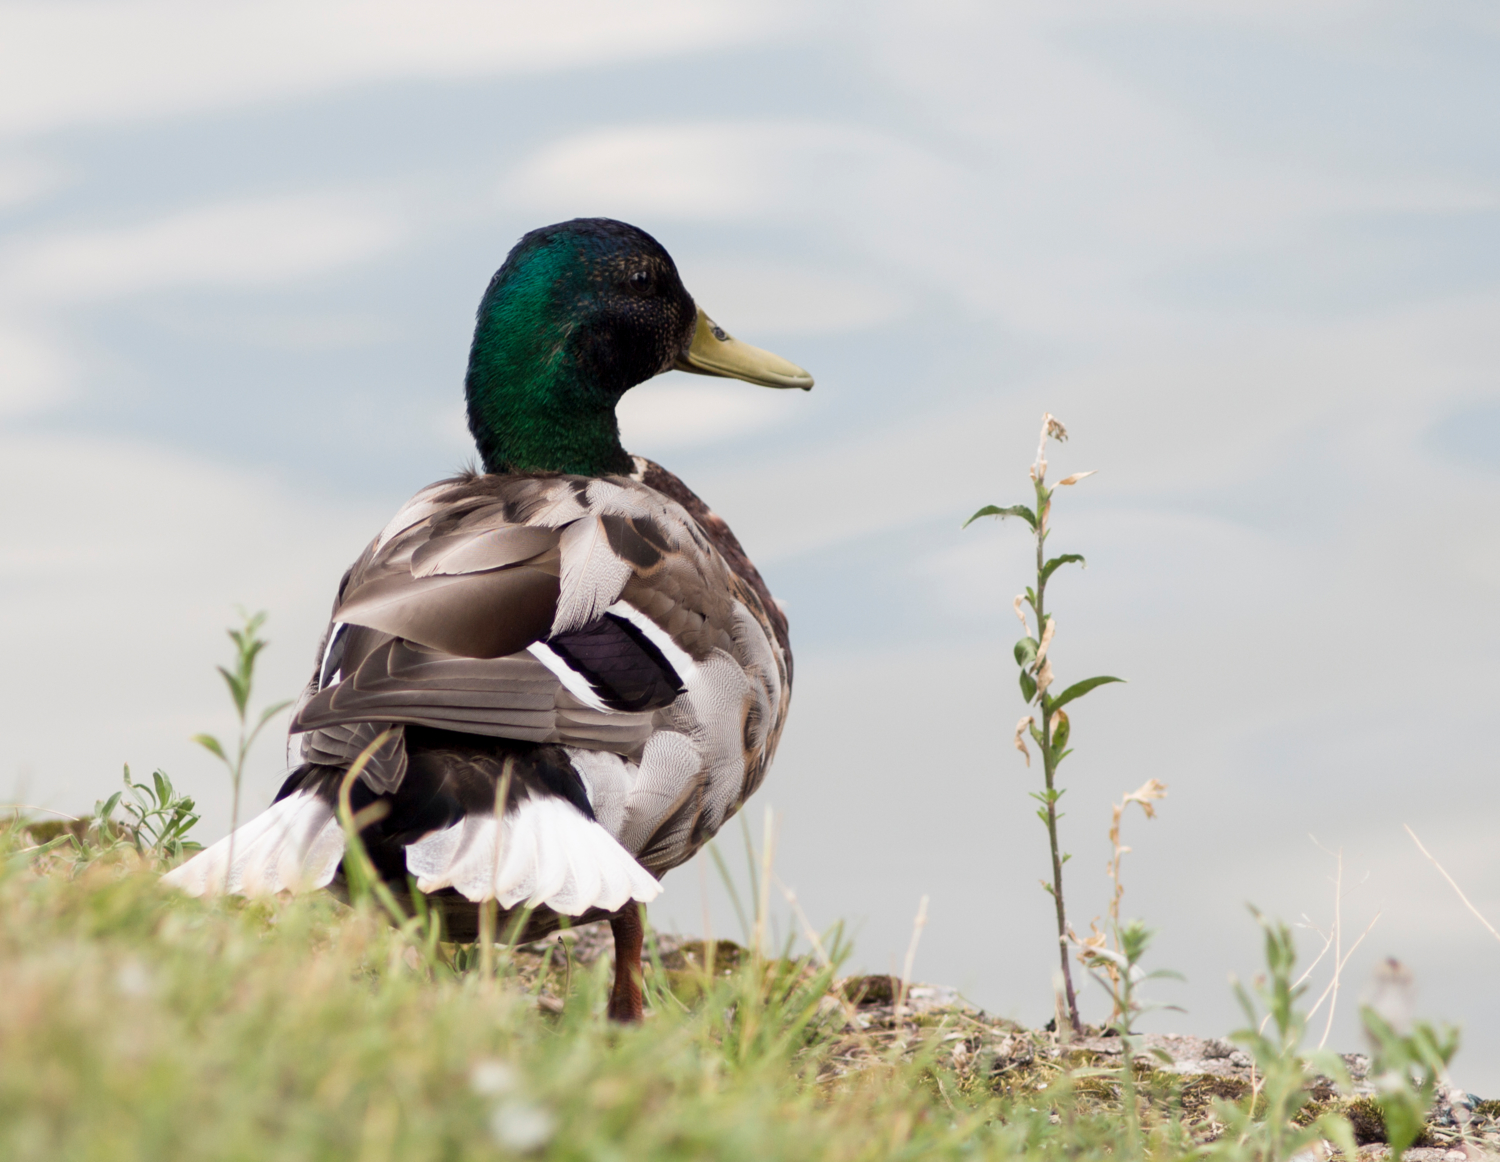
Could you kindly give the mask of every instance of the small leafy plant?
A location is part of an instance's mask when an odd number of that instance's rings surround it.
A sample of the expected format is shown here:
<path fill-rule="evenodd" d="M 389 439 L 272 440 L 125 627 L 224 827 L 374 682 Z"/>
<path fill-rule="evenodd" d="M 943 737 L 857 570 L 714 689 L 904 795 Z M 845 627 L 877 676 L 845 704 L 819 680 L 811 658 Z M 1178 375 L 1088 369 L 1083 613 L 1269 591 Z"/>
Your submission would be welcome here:
<path fill-rule="evenodd" d="M 1020 688 L 1026 703 L 1037 708 L 1039 715 L 1023 715 L 1015 730 L 1015 744 L 1030 765 L 1030 754 L 1024 738 L 1028 732 L 1041 752 L 1045 789 L 1030 794 L 1042 804 L 1037 813 L 1048 832 L 1053 877 L 1042 885 L 1054 901 L 1062 979 L 1065 992 L 1066 1016 L 1076 1034 L 1083 1030 L 1070 968 L 1067 939 L 1069 933 L 1062 877 L 1063 864 L 1071 857 L 1061 851 L 1058 836 L 1058 803 L 1064 791 L 1056 786 L 1057 768 L 1068 755 L 1071 724 L 1064 707 L 1101 685 L 1124 680 L 1109 676 L 1093 677 L 1074 683 L 1055 695 L 1050 692 L 1055 678 L 1049 654 L 1056 627 L 1054 616 L 1046 612 L 1046 589 L 1049 579 L 1063 564 L 1084 564 L 1084 557 L 1075 553 L 1045 556 L 1054 488 L 1047 487 L 1046 445 L 1049 438 L 1061 443 L 1068 438 L 1062 423 L 1049 413 L 1043 416 L 1036 458 L 1029 471 L 1034 491 L 1034 505 L 984 506 L 966 521 L 964 527 L 985 516 L 1022 518 L 1032 530 L 1036 552 L 1036 584 L 1014 599 L 1014 608 L 1026 634 L 1014 647 Z M 1072 486 L 1093 472 L 1074 473 L 1057 482 L 1057 487 Z M 1036 632 L 1022 605 L 1029 606 Z"/>
<path fill-rule="evenodd" d="M 199 850 L 202 846 L 186 837 L 198 820 L 193 799 L 177 792 L 165 772 L 159 769 L 153 772 L 151 783 L 134 783 L 127 763 L 123 773 L 123 789 L 96 805 L 94 816 L 98 833 L 107 843 L 129 842 L 140 855 L 151 855 L 175 863 L 186 854 Z M 117 807 L 122 807 L 126 818 L 118 823 L 112 818 Z"/>
<path fill-rule="evenodd" d="M 239 727 L 237 744 L 231 751 L 216 736 L 205 733 L 194 735 L 191 739 L 218 758 L 229 772 L 233 788 L 230 841 L 226 871 L 226 890 L 233 859 L 234 832 L 237 828 L 244 766 L 250 750 L 259 734 L 271 718 L 291 704 L 291 700 L 283 700 L 263 709 L 251 727 L 249 706 L 252 695 L 255 667 L 259 654 L 269 643 L 258 635 L 267 615 L 264 611 L 251 615 L 241 610 L 243 626 L 226 631 L 235 647 L 234 668 L 217 667 L 229 690 L 237 714 Z"/>
<path fill-rule="evenodd" d="M 1312 1092 L 1321 1076 L 1331 1080 L 1346 1094 L 1351 1088 L 1345 1062 L 1330 1050 L 1305 1051 L 1300 1047 L 1308 1019 L 1295 1004 L 1308 987 L 1294 983 L 1292 972 L 1296 956 L 1293 936 L 1286 924 L 1270 922 L 1252 909 L 1264 932 L 1267 975 L 1254 983 L 1254 995 L 1236 980 L 1235 992 L 1249 1024 L 1229 1038 L 1246 1047 L 1255 1061 L 1256 1079 L 1250 1095 L 1242 1104 L 1216 1099 L 1214 1111 L 1226 1130 L 1206 1152 L 1216 1162 L 1280 1162 L 1317 1147 L 1323 1140 L 1330 1140 L 1348 1157 L 1354 1157 L 1357 1150 L 1350 1122 L 1342 1113 L 1324 1112 L 1315 1117 L 1300 1116 L 1313 1099 Z M 1257 999 L 1266 1012 L 1258 1012 Z"/>
<path fill-rule="evenodd" d="M 50 853 L 71 854 L 71 865 L 78 870 L 103 856 L 123 850 L 132 850 L 138 855 L 157 862 L 176 863 L 186 854 L 199 850 L 201 845 L 186 837 L 198 820 L 193 799 L 177 792 L 165 771 L 154 771 L 151 783 L 134 783 L 127 763 L 123 771 L 123 789 L 96 803 L 92 812 L 83 817 L 61 816 L 61 822 L 29 823 L 26 827 L 40 842 L 20 853 L 30 862 Z M 116 811 L 123 808 L 124 819 L 115 818 Z"/>
<path fill-rule="evenodd" d="M 1142 984 L 1155 979 L 1183 979 L 1181 974 L 1168 970 L 1145 971 L 1142 962 L 1153 934 L 1140 919 L 1120 924 L 1117 919 L 1113 926 L 1116 949 L 1104 947 L 1103 933 L 1083 946 L 1079 957 L 1095 980 L 1108 992 L 1113 1002 L 1113 1011 L 1109 1026 L 1120 1039 L 1122 1062 L 1118 1073 L 1125 1124 L 1125 1143 L 1135 1143 L 1137 1154 L 1144 1154 L 1145 1148 L 1138 1111 L 1135 1071 L 1136 1039 L 1132 1026 L 1135 1019 L 1146 1012 L 1168 1007 L 1142 1001 L 1136 989 Z M 1162 1050 L 1154 1050 L 1153 1054 L 1170 1065 L 1171 1057 Z M 1081 1077 L 1093 1072 L 1106 1073 L 1110 1070 L 1084 1070 L 1074 1074 Z"/>
<path fill-rule="evenodd" d="M 1095 920 L 1090 937 L 1081 940 L 1069 929 L 1070 941 L 1078 947 L 1078 960 L 1113 1001 L 1108 1026 L 1121 1039 L 1122 1061 L 1118 1077 L 1125 1114 L 1126 1142 L 1136 1143 L 1138 1155 L 1146 1152 L 1138 1115 L 1135 1072 L 1136 1036 L 1132 1027 L 1138 1015 L 1165 1008 L 1180 1011 L 1177 1007 L 1144 1002 L 1136 991 L 1141 984 L 1154 979 L 1184 979 L 1181 974 L 1171 970 L 1146 971 L 1141 965 L 1153 934 L 1141 920 L 1121 921 L 1119 907 L 1124 890 L 1120 875 L 1122 857 L 1132 850 L 1121 841 L 1121 826 L 1125 810 L 1132 802 L 1138 805 L 1147 818 L 1155 818 L 1154 802 L 1166 797 L 1167 787 L 1153 777 L 1113 806 L 1109 836 L 1113 850 L 1107 873 L 1112 885 L 1108 916 L 1108 932 L 1100 930 Z M 1170 1055 L 1159 1049 L 1152 1054 L 1170 1063 Z M 1115 946 L 1108 947 L 1111 935 Z"/>
<path fill-rule="evenodd" d="M 1447 1026 L 1437 1029 L 1426 1023 L 1415 1023 L 1407 1033 L 1401 1029 L 1409 1023 L 1403 1016 L 1388 1010 L 1393 1006 L 1364 1005 L 1361 1009 L 1362 1024 L 1375 1052 L 1371 1069 L 1393 1162 L 1399 1162 L 1405 1151 L 1422 1137 L 1438 1084 L 1459 1045 L 1459 1031 Z M 1387 960 L 1377 972 L 1377 984 L 1382 992 L 1411 992 L 1411 975 L 1397 961 Z"/>

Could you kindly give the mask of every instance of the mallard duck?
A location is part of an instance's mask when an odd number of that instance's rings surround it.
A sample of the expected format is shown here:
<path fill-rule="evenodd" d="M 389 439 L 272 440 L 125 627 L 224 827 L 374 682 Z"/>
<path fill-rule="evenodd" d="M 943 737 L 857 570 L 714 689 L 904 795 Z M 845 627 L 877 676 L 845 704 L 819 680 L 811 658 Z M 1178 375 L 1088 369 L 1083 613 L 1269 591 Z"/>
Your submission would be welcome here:
<path fill-rule="evenodd" d="M 303 756 L 268 810 L 166 876 L 188 893 L 270 893 L 342 885 L 345 840 L 337 815 L 338 790 L 352 764 L 366 759 L 350 796 L 356 813 L 375 806 L 361 835 L 379 874 L 404 891 L 409 875 L 444 914 L 450 939 L 474 939 L 480 903 L 494 899 L 501 918 L 532 909 L 523 939 L 534 939 L 562 923 L 609 919 L 616 944 L 616 974 L 608 1012 L 619 1021 L 640 1018 L 641 906 L 658 896 L 662 874 L 689 859 L 758 788 L 771 763 L 787 713 L 793 676 L 786 617 L 729 527 L 671 472 L 622 448 L 614 409 L 627 389 L 672 368 L 779 388 L 810 388 L 814 380 L 802 368 L 731 337 L 693 302 L 665 248 L 639 228 L 609 219 L 578 219 L 531 231 L 516 244 L 481 298 L 465 382 L 468 420 L 483 466 L 424 488 L 402 507 L 342 577 L 313 673 L 290 722 Z"/>

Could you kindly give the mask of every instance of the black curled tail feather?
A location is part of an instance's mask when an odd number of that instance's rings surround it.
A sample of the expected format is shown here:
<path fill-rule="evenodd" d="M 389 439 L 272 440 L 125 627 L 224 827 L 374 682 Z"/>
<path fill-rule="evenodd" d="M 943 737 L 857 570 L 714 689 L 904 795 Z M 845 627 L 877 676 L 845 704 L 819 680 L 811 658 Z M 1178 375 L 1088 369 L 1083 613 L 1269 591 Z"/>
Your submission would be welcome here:
<path fill-rule="evenodd" d="M 407 727 L 408 767 L 400 784 L 393 792 L 379 793 L 357 778 L 350 789 L 350 806 L 355 815 L 378 801 L 388 804 L 386 814 L 361 828 L 361 838 L 381 878 L 400 884 L 406 883 L 405 847 L 431 833 L 450 827 L 469 814 L 493 815 L 497 792 L 509 768 L 510 784 L 505 810 L 513 810 L 525 799 L 533 797 L 561 798 L 572 804 L 589 821 L 595 818 L 583 781 L 561 746 L 462 734 L 421 727 Z M 287 777 L 276 797 L 277 802 L 298 791 L 310 792 L 337 809 L 339 792 L 347 767 L 304 763 Z"/>

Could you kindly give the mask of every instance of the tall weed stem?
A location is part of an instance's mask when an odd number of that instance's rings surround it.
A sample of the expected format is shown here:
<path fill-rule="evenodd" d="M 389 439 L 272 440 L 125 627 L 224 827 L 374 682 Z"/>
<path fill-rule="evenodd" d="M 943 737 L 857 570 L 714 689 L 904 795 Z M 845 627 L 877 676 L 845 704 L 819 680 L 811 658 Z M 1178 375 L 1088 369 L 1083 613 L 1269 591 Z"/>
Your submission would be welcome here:
<path fill-rule="evenodd" d="M 1046 547 L 1054 488 L 1046 485 L 1046 446 L 1049 438 L 1063 443 L 1068 437 L 1063 424 L 1050 414 L 1043 414 L 1036 458 L 1029 471 L 1035 498 L 1034 507 L 1020 504 L 1005 507 L 986 505 L 969 518 L 965 526 L 982 516 L 1018 517 L 1026 521 L 1034 536 L 1036 555 L 1036 584 L 1014 599 L 1014 609 L 1027 634 L 1014 647 L 1021 691 L 1027 704 L 1038 707 L 1040 720 L 1029 713 L 1017 724 L 1014 741 L 1029 766 L 1030 754 L 1024 739 L 1027 732 L 1042 752 L 1044 791 L 1030 793 L 1042 804 L 1037 813 L 1048 831 L 1052 878 L 1041 885 L 1053 899 L 1057 928 L 1057 946 L 1066 1004 L 1066 1017 L 1075 1033 L 1083 1032 L 1069 958 L 1069 931 L 1061 870 L 1071 856 L 1062 851 L 1058 834 L 1058 802 L 1064 792 L 1056 783 L 1057 768 L 1069 754 L 1070 720 L 1062 707 L 1101 685 L 1122 680 L 1102 675 L 1073 684 L 1056 696 L 1049 694 L 1054 678 L 1049 652 L 1056 628 L 1055 618 L 1046 611 L 1046 586 L 1052 574 L 1064 564 L 1085 562 L 1081 555 L 1069 553 L 1047 558 Z M 1067 475 L 1057 486 L 1070 486 L 1094 473 L 1088 472 Z M 1035 622 L 1035 634 L 1022 606 L 1029 606 Z"/>
<path fill-rule="evenodd" d="M 258 634 L 267 616 L 264 611 L 251 615 L 241 610 L 243 625 L 238 629 L 231 628 L 227 632 L 235 647 L 234 668 L 218 667 L 234 703 L 238 720 L 238 741 L 232 752 L 216 737 L 207 733 L 195 735 L 191 739 L 219 759 L 229 772 L 232 783 L 232 806 L 228 856 L 225 867 L 225 891 L 228 891 L 234 865 L 235 834 L 237 830 L 244 767 L 250 750 L 259 734 L 272 717 L 291 704 L 291 700 L 283 700 L 263 709 L 251 726 L 249 708 L 257 659 L 260 653 L 269 643 Z"/>

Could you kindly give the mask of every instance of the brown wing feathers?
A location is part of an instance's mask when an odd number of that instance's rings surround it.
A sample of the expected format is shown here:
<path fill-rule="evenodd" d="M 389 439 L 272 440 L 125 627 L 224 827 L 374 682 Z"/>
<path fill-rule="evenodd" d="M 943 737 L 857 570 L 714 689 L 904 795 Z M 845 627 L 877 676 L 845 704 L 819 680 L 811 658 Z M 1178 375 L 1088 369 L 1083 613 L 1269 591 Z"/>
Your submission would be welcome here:
<path fill-rule="evenodd" d="M 292 727 L 305 732 L 304 757 L 318 766 L 346 767 L 384 726 L 398 732 L 369 766 L 364 781 L 373 793 L 399 792 L 432 730 L 483 748 L 482 737 L 516 744 L 610 751 L 641 767 L 621 841 L 647 866 L 661 871 L 687 857 L 760 780 L 780 732 L 791 677 L 784 618 L 726 526 L 669 473 L 648 464 L 648 487 L 622 478 L 466 476 L 425 489 L 396 516 L 351 569 L 342 588 L 326 657 Z M 693 695 L 668 654 L 708 683 Z M 623 599 L 628 617 L 607 611 Z M 438 759 L 421 755 L 423 772 Z"/>
<path fill-rule="evenodd" d="M 552 623 L 559 595 L 558 576 L 542 567 L 523 565 L 461 574 L 436 574 L 420 578 L 388 574 L 353 588 L 335 614 L 336 620 L 362 625 L 461 657 L 496 658 L 522 650 L 546 635 Z"/>
<path fill-rule="evenodd" d="M 590 485 L 617 504 L 629 494 L 618 485 L 567 478 L 468 477 L 427 489 L 407 506 L 419 514 L 415 521 L 399 514 L 349 573 L 333 620 L 338 624 L 315 691 L 296 715 L 294 729 L 313 730 L 351 723 L 407 723 L 538 742 L 563 742 L 636 752 L 650 731 L 649 711 L 671 704 L 682 684 L 660 651 L 632 625 L 602 613 L 619 595 L 637 563 L 658 565 L 670 540 L 636 503 L 633 515 L 590 513 Z M 593 685 L 604 705 L 627 715 L 601 715 L 573 697 L 542 664 L 524 652 L 531 644 L 550 638 L 551 647 Z M 350 740 L 323 736 L 312 742 L 325 753 L 344 750 Z M 560 528 L 512 524 L 517 519 L 562 523 Z"/>
<path fill-rule="evenodd" d="M 555 530 L 520 526 L 486 528 L 483 532 L 456 532 L 430 538 L 411 553 L 411 573 L 415 579 L 437 574 L 461 574 L 531 562 L 557 547 L 558 535 Z"/>

